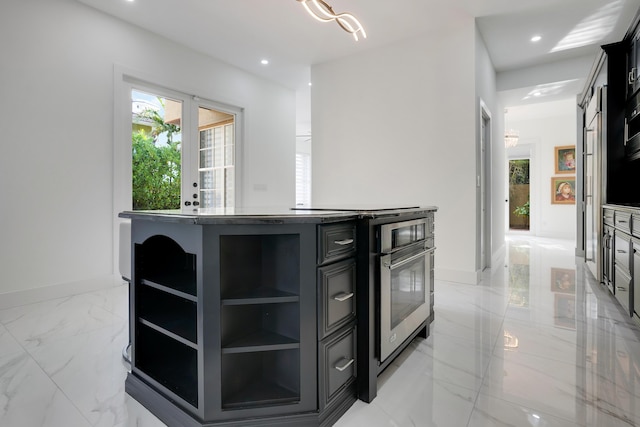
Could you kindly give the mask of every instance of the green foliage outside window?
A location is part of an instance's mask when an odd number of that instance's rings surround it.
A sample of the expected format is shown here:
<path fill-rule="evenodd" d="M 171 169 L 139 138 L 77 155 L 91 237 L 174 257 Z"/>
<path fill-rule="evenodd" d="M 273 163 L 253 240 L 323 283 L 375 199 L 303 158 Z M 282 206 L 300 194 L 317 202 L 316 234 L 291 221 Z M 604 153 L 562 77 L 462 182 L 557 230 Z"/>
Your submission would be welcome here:
<path fill-rule="evenodd" d="M 522 184 L 529 184 L 529 162 L 528 158 L 523 160 L 509 160 L 509 184 L 513 185 Z"/>
<path fill-rule="evenodd" d="M 173 141 L 173 133 L 180 133 L 180 128 L 175 125 L 165 123 L 162 117 L 155 110 L 147 110 L 139 115 L 151 120 L 154 124 L 151 133 L 146 132 L 143 128 L 132 133 L 133 210 L 146 209 L 180 209 L 181 175 L 181 153 L 179 141 Z M 157 137 L 162 133 L 166 133 L 167 145 L 156 145 Z"/>

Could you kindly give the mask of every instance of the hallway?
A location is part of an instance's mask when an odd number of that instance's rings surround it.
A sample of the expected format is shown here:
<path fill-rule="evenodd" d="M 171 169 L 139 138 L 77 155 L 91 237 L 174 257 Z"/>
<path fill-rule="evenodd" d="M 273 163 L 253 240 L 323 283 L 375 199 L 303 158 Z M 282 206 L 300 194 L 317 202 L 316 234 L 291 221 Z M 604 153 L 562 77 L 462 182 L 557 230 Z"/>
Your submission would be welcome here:
<path fill-rule="evenodd" d="M 614 427 L 640 426 L 640 329 L 624 319 L 620 308 L 602 287 L 585 277 L 585 269 L 575 263 L 573 242 L 509 234 L 505 263 L 487 272 L 481 284 L 474 286 L 436 281 L 435 321 L 428 339 L 416 339 L 380 377 L 378 396 L 370 405 L 359 401 L 337 422 L 336 427 L 398 427 L 581 426 Z M 126 371 L 120 354 L 127 341 L 127 285 L 119 284 L 111 288 L 70 297 L 0 309 L 0 426 L 46 427 L 159 427 L 164 425 L 123 391 Z"/>
<path fill-rule="evenodd" d="M 417 426 L 421 427 L 558 426 L 590 426 L 605 427 L 640 426 L 640 329 L 624 319 L 619 304 L 590 276 L 587 280 L 584 265 L 574 257 L 574 242 L 512 234 L 507 236 L 507 252 L 505 263 L 487 272 L 481 284 L 474 286 L 436 281 L 435 319 L 429 339 L 415 341 L 380 378 L 378 396 L 369 406 L 359 400 L 335 426 L 343 427 Z"/>

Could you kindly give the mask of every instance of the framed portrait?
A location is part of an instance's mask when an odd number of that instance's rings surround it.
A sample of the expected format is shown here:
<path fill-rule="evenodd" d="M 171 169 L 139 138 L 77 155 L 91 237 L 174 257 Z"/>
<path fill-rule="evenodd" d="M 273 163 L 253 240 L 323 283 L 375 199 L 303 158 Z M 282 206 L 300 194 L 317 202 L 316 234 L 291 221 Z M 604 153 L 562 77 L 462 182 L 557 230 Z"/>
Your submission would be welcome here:
<path fill-rule="evenodd" d="M 576 170 L 576 152 L 575 146 L 556 146 L 554 152 L 555 150 L 555 174 L 575 174 Z"/>
<path fill-rule="evenodd" d="M 554 324 L 557 326 L 568 329 L 576 329 L 576 316 L 575 309 L 576 311 L 575 295 L 561 294 L 555 294 L 554 319 Z"/>
<path fill-rule="evenodd" d="M 570 177 L 551 177 L 551 204 L 575 204 L 575 176 Z"/>
<path fill-rule="evenodd" d="M 571 269 L 555 268 L 551 268 L 551 291 L 555 292 L 571 294 L 575 294 L 576 280 L 576 274 L 575 270 Z"/>

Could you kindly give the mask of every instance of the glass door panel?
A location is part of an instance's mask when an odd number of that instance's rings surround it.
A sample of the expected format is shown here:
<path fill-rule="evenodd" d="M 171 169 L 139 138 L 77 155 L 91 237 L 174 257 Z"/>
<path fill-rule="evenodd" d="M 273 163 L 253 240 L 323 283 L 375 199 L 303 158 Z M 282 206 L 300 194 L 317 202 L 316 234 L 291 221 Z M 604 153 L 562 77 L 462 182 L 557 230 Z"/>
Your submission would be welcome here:
<path fill-rule="evenodd" d="M 179 209 L 181 204 L 182 150 L 182 101 L 168 98 L 158 94 L 132 89 L 131 94 L 131 115 L 132 121 L 131 130 L 132 152 L 132 205 L 134 210 L 161 209 Z"/>
<path fill-rule="evenodd" d="M 234 134 L 235 116 L 230 114 L 201 106 L 198 109 L 199 149 L 200 207 L 208 208 L 234 207 L 235 201 L 234 195 L 235 189 L 235 138 Z"/>

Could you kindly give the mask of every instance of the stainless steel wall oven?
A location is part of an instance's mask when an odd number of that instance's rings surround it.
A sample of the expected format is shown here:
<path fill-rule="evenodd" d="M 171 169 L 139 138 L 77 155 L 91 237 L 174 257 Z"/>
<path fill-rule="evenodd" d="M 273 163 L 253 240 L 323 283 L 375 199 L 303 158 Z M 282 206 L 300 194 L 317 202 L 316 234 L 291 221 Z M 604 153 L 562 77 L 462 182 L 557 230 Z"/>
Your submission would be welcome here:
<path fill-rule="evenodd" d="M 381 363 L 385 360 L 427 320 L 430 315 L 430 294 L 432 287 L 432 254 L 435 249 L 433 239 L 432 217 L 380 225 L 379 236 L 380 247 L 379 268 L 380 311 L 379 324 L 379 353 Z"/>

